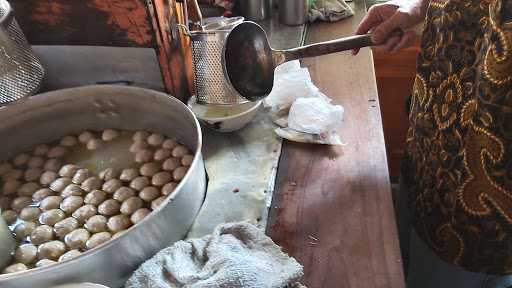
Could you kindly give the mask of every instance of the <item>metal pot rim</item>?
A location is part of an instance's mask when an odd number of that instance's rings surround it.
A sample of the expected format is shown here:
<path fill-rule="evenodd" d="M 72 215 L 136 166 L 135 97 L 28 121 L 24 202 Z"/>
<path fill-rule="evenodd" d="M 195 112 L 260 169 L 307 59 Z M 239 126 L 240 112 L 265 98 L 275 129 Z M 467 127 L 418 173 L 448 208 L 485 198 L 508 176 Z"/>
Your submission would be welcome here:
<path fill-rule="evenodd" d="M 63 262 L 41 267 L 37 267 L 24 271 L 0 275 L 0 281 L 15 278 L 20 278 L 33 273 L 51 272 L 54 267 L 58 266 L 69 265 L 81 260 L 85 257 L 91 257 L 114 245 L 133 231 L 141 227 L 145 223 L 150 221 L 175 198 L 181 193 L 181 188 L 191 176 L 190 172 L 202 159 L 201 155 L 202 147 L 202 134 L 200 125 L 197 118 L 189 107 L 177 99 L 170 95 L 157 91 L 144 88 L 112 85 L 92 85 L 74 88 L 69 88 L 47 92 L 40 94 L 28 97 L 21 102 L 12 104 L 8 106 L 0 107 L 0 113 L 13 109 L 17 109 L 20 105 L 26 105 L 34 103 L 39 107 L 49 105 L 47 102 L 55 97 L 62 97 L 64 91 L 66 95 L 81 90 L 89 90 L 96 89 L 101 95 L 102 90 L 109 91 L 117 91 L 121 92 L 130 90 L 139 92 L 136 94 L 151 94 L 162 99 L 166 99 L 175 105 L 186 111 L 194 120 L 194 124 L 196 128 L 197 138 L 197 146 L 194 153 L 194 159 L 187 173 L 175 189 L 160 205 L 156 210 L 154 210 L 140 222 L 124 231 L 120 236 L 115 239 L 111 239 L 97 248 L 83 252 L 80 256 Z"/>

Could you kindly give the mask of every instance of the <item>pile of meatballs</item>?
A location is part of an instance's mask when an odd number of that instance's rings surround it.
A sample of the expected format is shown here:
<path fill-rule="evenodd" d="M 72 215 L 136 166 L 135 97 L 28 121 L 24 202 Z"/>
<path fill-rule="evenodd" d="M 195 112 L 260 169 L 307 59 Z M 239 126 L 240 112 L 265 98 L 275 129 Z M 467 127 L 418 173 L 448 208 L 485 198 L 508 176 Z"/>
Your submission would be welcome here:
<path fill-rule="evenodd" d="M 1 273 L 11 273 L 53 264 L 71 259 L 88 250 L 93 249 L 108 241 L 117 237 L 125 230 L 138 223 L 161 204 L 185 176 L 194 158 L 189 149 L 175 141 L 160 134 L 138 131 L 132 134 L 133 143 L 129 149 L 136 164 L 132 167 L 119 170 L 108 168 L 96 174 L 85 168 L 69 163 L 63 163 L 64 157 L 80 144 L 90 150 L 101 149 L 102 145 L 119 137 L 120 131 L 108 129 L 100 132 L 85 131 L 79 135 L 66 136 L 55 144 L 39 144 L 32 151 L 19 154 L 10 161 L 0 164 L 0 202 L 1 216 L 11 228 L 19 244 L 11 264 Z"/>

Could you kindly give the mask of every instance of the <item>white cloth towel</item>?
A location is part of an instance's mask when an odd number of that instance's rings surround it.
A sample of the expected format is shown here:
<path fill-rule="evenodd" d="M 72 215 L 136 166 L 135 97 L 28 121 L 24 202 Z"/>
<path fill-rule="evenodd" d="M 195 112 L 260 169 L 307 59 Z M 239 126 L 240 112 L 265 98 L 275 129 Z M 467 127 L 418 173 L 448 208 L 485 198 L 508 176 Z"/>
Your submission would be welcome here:
<path fill-rule="evenodd" d="M 301 265 L 294 259 L 283 253 L 280 248 L 262 231 L 250 223 L 238 223 L 224 224 L 217 227 L 213 233 L 202 238 L 180 241 L 156 254 L 153 258 L 143 263 L 127 282 L 124 288 L 172 288 L 177 287 L 200 288 L 273 288 L 298 287 L 296 283 L 303 273 Z"/>
<path fill-rule="evenodd" d="M 319 20 L 331 22 L 339 21 L 340 20 L 354 15 L 353 9 L 343 0 L 315 0 L 312 4 L 309 11 L 309 21 L 312 22 Z"/>

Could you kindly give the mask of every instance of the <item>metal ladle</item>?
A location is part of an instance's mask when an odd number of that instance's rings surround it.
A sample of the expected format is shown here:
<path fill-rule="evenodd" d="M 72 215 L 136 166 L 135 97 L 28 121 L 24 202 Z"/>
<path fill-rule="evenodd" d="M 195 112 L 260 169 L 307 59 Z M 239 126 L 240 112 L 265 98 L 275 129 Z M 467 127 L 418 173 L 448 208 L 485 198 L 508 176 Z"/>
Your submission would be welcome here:
<path fill-rule="evenodd" d="M 231 84 L 243 97 L 251 101 L 255 101 L 260 100 L 268 95 L 271 91 L 273 87 L 274 77 L 274 69 L 278 66 L 288 61 L 334 53 L 359 48 L 375 45 L 372 41 L 370 34 L 353 36 L 286 50 L 275 50 L 270 47 L 265 31 L 257 24 L 253 22 L 244 22 L 233 29 L 228 36 L 225 43 L 223 58 L 225 73 Z"/>

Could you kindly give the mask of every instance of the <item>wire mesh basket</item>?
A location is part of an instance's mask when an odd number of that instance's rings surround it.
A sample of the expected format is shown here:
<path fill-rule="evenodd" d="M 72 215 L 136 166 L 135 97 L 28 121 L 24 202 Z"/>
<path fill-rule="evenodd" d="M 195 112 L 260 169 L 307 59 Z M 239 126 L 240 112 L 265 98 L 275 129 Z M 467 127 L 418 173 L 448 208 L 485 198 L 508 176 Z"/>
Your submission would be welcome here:
<path fill-rule="evenodd" d="M 9 103 L 34 94 L 38 91 L 44 76 L 44 69 L 38 59 L 33 53 L 29 44 L 14 17 L 9 3 L 5 0 L 0 0 L 0 105 Z"/>
<path fill-rule="evenodd" d="M 250 102 L 244 98 L 234 89 L 226 78 L 222 61 L 222 56 L 225 40 L 232 28 L 243 21 L 242 17 L 237 18 L 233 18 L 229 21 L 225 20 L 223 23 L 212 23 L 205 25 L 203 31 L 194 31 L 190 33 L 192 49 L 193 71 L 197 102 L 198 104 L 221 105 L 235 105 Z"/>

